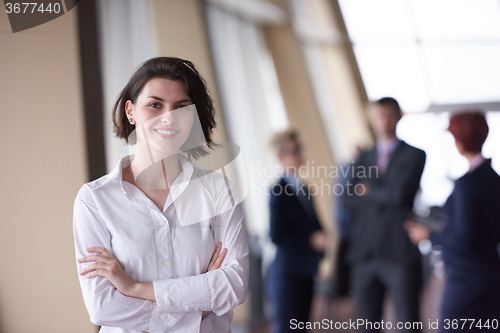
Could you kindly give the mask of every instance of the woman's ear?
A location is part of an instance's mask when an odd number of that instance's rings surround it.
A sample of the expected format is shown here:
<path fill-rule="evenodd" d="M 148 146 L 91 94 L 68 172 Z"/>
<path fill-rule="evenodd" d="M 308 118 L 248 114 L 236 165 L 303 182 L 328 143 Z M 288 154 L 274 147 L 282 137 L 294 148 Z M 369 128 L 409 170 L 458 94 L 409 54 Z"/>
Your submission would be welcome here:
<path fill-rule="evenodd" d="M 127 100 L 125 104 L 125 112 L 130 124 L 135 125 L 134 110 L 134 104 L 129 100 Z"/>

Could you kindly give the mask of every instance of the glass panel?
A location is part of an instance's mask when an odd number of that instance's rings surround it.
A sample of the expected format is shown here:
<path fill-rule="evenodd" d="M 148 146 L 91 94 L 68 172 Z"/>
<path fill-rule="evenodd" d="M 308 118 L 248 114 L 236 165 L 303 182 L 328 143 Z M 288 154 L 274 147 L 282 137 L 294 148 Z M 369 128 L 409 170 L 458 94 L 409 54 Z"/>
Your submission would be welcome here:
<path fill-rule="evenodd" d="M 397 99 L 400 103 L 405 112 L 423 111 L 427 109 L 429 103 L 429 99 L 426 87 L 424 75 L 416 46 L 410 44 L 401 46 L 359 46 L 355 47 L 355 52 L 360 69 L 369 99 L 375 100 L 385 96 L 391 96 Z"/>
<path fill-rule="evenodd" d="M 486 101 L 500 101 L 500 43 L 496 45 L 458 45 L 430 46 L 424 47 L 424 53 L 428 62 L 429 70 L 432 80 L 432 90 L 434 91 L 435 103 L 447 104 Z"/>
<path fill-rule="evenodd" d="M 412 0 L 411 3 L 418 27 L 419 33 L 424 40 L 429 39 L 450 39 L 454 40 L 489 39 L 500 39 L 500 1 L 496 0 L 420 0 Z"/>
<path fill-rule="evenodd" d="M 397 134 L 399 138 L 405 141 L 409 144 L 424 150 L 427 155 L 426 163 L 421 182 L 422 193 L 420 199 L 422 205 L 427 207 L 433 205 L 443 205 L 453 188 L 452 179 L 457 178 L 467 171 L 467 162 L 464 158 L 460 156 L 454 145 L 454 140 L 450 133 L 446 131 L 448 124 L 448 114 L 423 113 L 425 114 L 419 114 L 405 115 L 400 121 L 397 128 Z"/>
<path fill-rule="evenodd" d="M 390 40 L 409 41 L 414 39 L 413 31 L 408 18 L 408 8 L 406 5 L 406 0 L 340 0 L 341 8 L 348 30 L 351 40 L 357 43 L 363 41 L 384 40 L 386 41 Z"/>

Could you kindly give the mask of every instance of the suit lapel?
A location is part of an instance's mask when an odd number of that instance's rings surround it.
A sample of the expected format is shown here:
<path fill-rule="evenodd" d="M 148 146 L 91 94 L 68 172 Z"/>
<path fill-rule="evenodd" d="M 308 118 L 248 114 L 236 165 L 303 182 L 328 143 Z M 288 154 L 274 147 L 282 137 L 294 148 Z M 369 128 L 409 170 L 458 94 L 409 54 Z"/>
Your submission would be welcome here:
<path fill-rule="evenodd" d="M 375 146 L 372 150 L 368 151 L 368 158 L 367 162 L 368 166 L 377 166 L 378 162 L 377 164 L 378 155 L 376 147 Z"/>
<path fill-rule="evenodd" d="M 285 194 L 290 197 L 290 200 L 293 200 L 297 202 L 301 206 L 304 211 L 306 215 L 312 218 L 311 214 L 314 214 L 314 209 L 312 206 L 312 202 L 309 200 L 307 198 L 308 193 L 306 188 L 307 184 L 304 184 L 303 192 L 304 191 L 305 191 L 305 195 L 302 193 L 297 193 L 298 188 L 294 186 L 293 189 L 293 193 L 294 194 L 290 195 Z M 283 178 L 281 178 L 281 182 L 283 190 L 285 190 L 285 186 L 289 183 Z"/>

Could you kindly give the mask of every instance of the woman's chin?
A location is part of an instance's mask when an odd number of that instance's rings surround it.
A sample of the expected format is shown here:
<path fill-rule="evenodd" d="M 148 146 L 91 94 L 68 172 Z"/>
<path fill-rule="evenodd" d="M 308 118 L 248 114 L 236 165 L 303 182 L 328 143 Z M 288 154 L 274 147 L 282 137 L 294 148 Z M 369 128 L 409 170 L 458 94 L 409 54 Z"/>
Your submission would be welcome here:
<path fill-rule="evenodd" d="M 176 145 L 168 146 L 163 145 L 161 146 L 152 147 L 157 158 L 164 158 L 178 154 L 180 151 L 180 145 Z"/>

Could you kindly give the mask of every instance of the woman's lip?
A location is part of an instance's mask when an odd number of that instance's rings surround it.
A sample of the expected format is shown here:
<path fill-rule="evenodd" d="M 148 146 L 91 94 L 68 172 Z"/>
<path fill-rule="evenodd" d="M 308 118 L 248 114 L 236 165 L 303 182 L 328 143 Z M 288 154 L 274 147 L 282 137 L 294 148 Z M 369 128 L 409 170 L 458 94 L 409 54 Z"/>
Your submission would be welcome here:
<path fill-rule="evenodd" d="M 175 136 L 178 132 L 178 131 L 171 129 L 154 129 L 155 132 L 158 133 L 159 136 L 163 138 L 171 138 Z"/>

